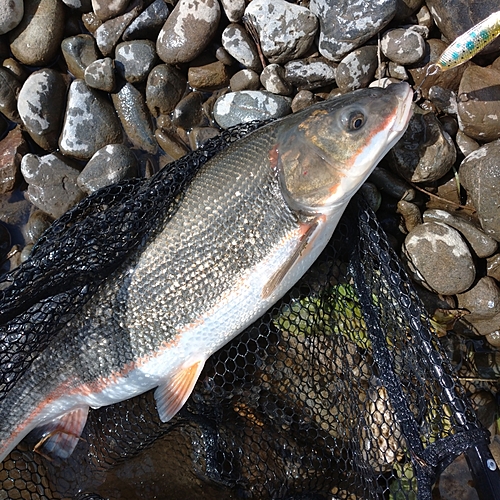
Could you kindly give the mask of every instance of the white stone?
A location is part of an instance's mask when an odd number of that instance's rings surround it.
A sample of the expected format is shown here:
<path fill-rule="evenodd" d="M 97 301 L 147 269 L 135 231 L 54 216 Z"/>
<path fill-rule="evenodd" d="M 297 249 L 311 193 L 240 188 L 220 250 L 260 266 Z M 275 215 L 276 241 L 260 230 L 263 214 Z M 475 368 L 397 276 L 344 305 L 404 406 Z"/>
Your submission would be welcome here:
<path fill-rule="evenodd" d="M 24 13 L 24 5 L 23 0 L 0 0 L 0 35 L 4 34 L 10 31 L 16 27 L 21 21 Z"/>

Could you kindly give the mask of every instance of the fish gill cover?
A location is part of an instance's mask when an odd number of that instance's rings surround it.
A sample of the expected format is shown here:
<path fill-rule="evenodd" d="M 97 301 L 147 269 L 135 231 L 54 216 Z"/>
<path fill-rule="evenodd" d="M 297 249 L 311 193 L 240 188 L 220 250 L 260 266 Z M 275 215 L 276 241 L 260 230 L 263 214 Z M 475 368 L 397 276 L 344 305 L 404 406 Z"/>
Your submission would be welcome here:
<path fill-rule="evenodd" d="M 487 435 L 478 422 L 462 388 L 431 332 L 427 314 L 370 208 L 358 197 L 353 200 L 328 247 L 304 277 L 269 312 L 209 359 L 194 391 L 184 408 L 169 423 L 160 422 L 151 392 L 90 413 L 82 438 L 70 458 L 61 462 L 33 452 L 24 441 L 0 466 L 1 498 L 176 498 L 228 499 L 233 498 L 316 500 L 327 499 L 430 499 L 433 482 L 457 456 L 465 451 L 489 499 L 490 485 L 499 479 L 484 466 L 488 459 Z M 156 231 L 157 220 L 167 221 L 171 203 L 207 157 L 258 125 L 247 125 L 225 133 L 203 153 L 195 153 L 164 173 L 172 178 L 167 193 L 156 180 L 128 181 L 92 196 L 53 225 L 33 253 L 36 265 L 22 267 L 4 280 L 0 332 L 0 399 L 65 320 L 90 297 L 101 281 L 127 257 L 128 251 Z M 91 240 L 89 217 L 102 225 L 105 243 Z M 60 241 L 56 256 L 49 249 L 48 238 Z M 70 274 L 61 274 L 61 262 L 69 264 Z"/>

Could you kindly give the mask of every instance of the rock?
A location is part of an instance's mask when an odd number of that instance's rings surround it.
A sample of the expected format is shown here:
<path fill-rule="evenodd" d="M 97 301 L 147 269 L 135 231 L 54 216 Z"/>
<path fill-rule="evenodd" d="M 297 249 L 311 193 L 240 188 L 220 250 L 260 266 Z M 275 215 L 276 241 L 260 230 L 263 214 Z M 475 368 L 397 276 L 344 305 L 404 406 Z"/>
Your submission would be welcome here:
<path fill-rule="evenodd" d="M 15 58 L 23 64 L 38 66 L 51 62 L 56 56 L 62 40 L 65 23 L 64 19 L 65 15 L 64 5 L 58 0 L 24 0 L 24 15 L 21 22 L 9 35 L 11 51 Z"/>
<path fill-rule="evenodd" d="M 195 150 L 204 145 L 208 140 L 218 136 L 220 133 L 219 129 L 212 127 L 194 127 L 191 131 L 189 137 L 191 149 Z"/>
<path fill-rule="evenodd" d="M 262 68 L 262 64 L 259 57 L 257 49 L 253 40 L 244 27 L 238 24 L 229 24 L 223 31 L 221 39 L 223 47 L 234 59 L 247 68 L 255 71 L 260 72 Z"/>
<path fill-rule="evenodd" d="M 19 127 L 17 127 L 10 131 L 7 136 L 0 141 L 0 193 L 4 193 L 11 192 L 15 187 L 20 176 L 20 165 L 22 157 L 28 152 L 28 146 Z"/>
<path fill-rule="evenodd" d="M 496 240 L 500 242 L 500 201 L 498 194 L 500 191 L 500 139 L 483 146 L 469 155 L 461 164 L 459 171 L 460 183 L 466 189 L 468 197 L 477 211 L 477 215 L 484 231 Z"/>
<path fill-rule="evenodd" d="M 315 95 L 311 92 L 307 90 L 300 90 L 295 96 L 292 101 L 291 106 L 292 110 L 294 113 L 303 109 L 309 106 L 318 102 L 318 100 Z"/>
<path fill-rule="evenodd" d="M 438 86 L 433 86 L 429 88 L 428 95 L 429 100 L 441 111 L 448 114 L 456 115 L 458 111 L 457 97 L 455 92 Z"/>
<path fill-rule="evenodd" d="M 397 212 L 402 215 L 407 232 L 411 231 L 417 226 L 422 224 L 422 216 L 419 207 L 413 203 L 409 202 L 405 200 L 399 200 L 397 206 Z"/>
<path fill-rule="evenodd" d="M 111 1 L 107 0 L 92 0 L 92 7 L 94 12 L 98 19 L 102 21 L 107 21 L 107 20 L 118 16 L 124 12 L 131 0 L 115 0 Z"/>
<path fill-rule="evenodd" d="M 7 227 L 2 223 L 0 223 L 0 262 L 4 262 L 7 258 L 12 246 L 12 239 L 9 231 Z"/>
<path fill-rule="evenodd" d="M 405 181 L 400 177 L 393 174 L 387 169 L 377 166 L 373 171 L 369 178 L 369 182 L 373 183 L 382 193 L 386 193 L 390 196 L 398 200 L 402 200 L 411 201 L 415 199 L 415 190 Z"/>
<path fill-rule="evenodd" d="M 58 72 L 49 68 L 32 73 L 28 78 L 19 93 L 18 107 L 19 115 L 31 138 L 44 150 L 53 151 L 58 147 L 58 141 L 63 121 L 65 102 L 63 98 L 66 93 L 66 85 L 64 77 Z"/>
<path fill-rule="evenodd" d="M 242 90 L 258 90 L 260 87 L 260 79 L 259 74 L 254 71 L 250 69 L 244 69 L 234 74 L 229 83 L 231 90 L 234 92 Z"/>
<path fill-rule="evenodd" d="M 228 93 L 217 99 L 214 108 L 214 117 L 218 124 L 224 129 L 242 123 L 246 123 L 255 120 L 263 120 L 271 118 L 278 118 L 290 114 L 291 110 L 291 99 L 286 97 L 275 95 L 265 91 L 242 91 Z"/>
<path fill-rule="evenodd" d="M 82 15 L 82 21 L 85 27 L 89 32 L 95 36 L 97 30 L 101 25 L 102 27 L 103 22 L 97 18 L 97 16 L 92 12 L 88 12 Z"/>
<path fill-rule="evenodd" d="M 174 126 L 183 128 L 187 130 L 195 126 L 200 124 L 203 117 L 202 102 L 203 104 L 203 96 L 201 92 L 194 91 L 186 95 L 176 106 L 173 112 L 172 121 Z"/>
<path fill-rule="evenodd" d="M 84 193 L 78 187 L 76 181 L 79 174 L 79 171 L 71 166 L 68 161 L 59 156 L 52 154 L 39 157 L 33 154 L 26 154 L 23 158 L 21 164 L 21 171 L 28 185 L 26 194 L 28 198 L 34 205 L 54 218 L 58 218 L 84 197 Z"/>
<path fill-rule="evenodd" d="M 487 265 L 487 275 L 493 277 L 496 281 L 500 281 L 500 253 L 499 255 L 498 253 L 486 259 Z"/>
<path fill-rule="evenodd" d="M 61 44 L 61 49 L 69 71 L 73 74 L 75 78 L 83 79 L 85 70 L 88 65 L 100 58 L 94 38 L 90 35 L 81 34 L 76 36 L 70 37 L 63 40 Z"/>
<path fill-rule="evenodd" d="M 157 123 L 159 128 L 155 132 L 155 136 L 160 146 L 172 161 L 180 158 L 186 154 L 189 150 L 185 143 L 181 139 L 177 133 L 175 128 L 168 116 L 163 115 L 158 118 Z"/>
<path fill-rule="evenodd" d="M 270 63 L 283 64 L 294 59 L 304 57 L 311 47 L 317 32 L 318 26 L 317 18 L 306 8 L 283 0 L 254 0 L 246 7 L 245 15 L 255 28 L 258 34 L 262 51 Z"/>
<path fill-rule="evenodd" d="M 245 0 L 221 0 L 222 6 L 227 17 L 230 22 L 239 22 L 242 18 L 244 14 L 245 8 L 246 7 Z"/>
<path fill-rule="evenodd" d="M 365 46 L 355 50 L 343 58 L 336 70 L 335 76 L 337 84 L 343 93 L 358 89 L 367 87 L 374 77 L 378 66 L 378 58 L 377 56 L 378 50 L 376 46 Z"/>
<path fill-rule="evenodd" d="M 69 88 L 68 101 L 62 131 L 59 141 L 59 145 L 62 153 L 73 158 L 88 159 L 92 157 L 96 151 L 108 144 L 118 143 L 122 141 L 122 133 L 119 123 L 112 105 L 97 91 L 88 87 L 83 80 L 74 80 Z"/>
<path fill-rule="evenodd" d="M 20 119 L 17 107 L 18 96 L 22 86 L 21 82 L 6 68 L 0 67 L 0 112 L 10 120 L 20 124 Z"/>
<path fill-rule="evenodd" d="M 416 12 L 421 6 L 423 2 L 422 0 L 397 0 L 396 5 L 396 13 L 394 17 L 393 21 L 403 21 Z"/>
<path fill-rule="evenodd" d="M 333 2 L 326 0 L 310 0 L 310 11 L 319 18 L 320 28 L 318 51 L 325 57 L 333 61 L 339 61 L 350 52 L 363 44 L 389 23 L 396 13 L 397 0 L 371 0 L 367 2 L 362 2 L 350 0 L 340 0 Z"/>
<path fill-rule="evenodd" d="M 186 89 L 187 81 L 185 77 L 174 67 L 166 64 L 162 64 L 155 67 L 150 73 L 147 80 L 146 91 L 146 99 L 147 105 L 151 113 L 155 116 L 171 113 L 182 97 Z"/>
<path fill-rule="evenodd" d="M 285 65 L 285 78 L 287 82 L 295 86 L 300 90 L 310 90 L 334 83 L 336 74 L 336 66 L 329 61 L 326 61 L 319 58 L 312 59 L 291 61 Z"/>
<path fill-rule="evenodd" d="M 458 129 L 455 139 L 456 144 L 461 153 L 466 157 L 474 151 L 480 147 L 479 143 L 465 134 L 465 133 Z"/>
<path fill-rule="evenodd" d="M 404 66 L 394 62 L 390 61 L 388 65 L 388 72 L 390 77 L 395 78 L 398 80 L 403 81 L 407 81 L 409 78 L 408 74 L 405 67 Z"/>
<path fill-rule="evenodd" d="M 95 37 L 99 49 L 104 56 L 110 55 L 121 37 L 125 30 L 137 16 L 139 11 L 139 7 L 137 7 L 122 15 L 109 20 L 100 25 L 95 31 Z"/>
<path fill-rule="evenodd" d="M 498 245 L 496 241 L 487 235 L 475 225 L 471 222 L 460 216 L 451 214 L 443 210 L 437 209 L 430 209 L 423 213 L 423 220 L 426 222 L 436 221 L 445 223 L 459 231 L 470 245 L 478 257 L 483 258 L 491 256 L 497 249 Z"/>
<path fill-rule="evenodd" d="M 77 178 L 77 183 L 81 190 L 89 194 L 101 188 L 115 183 L 125 179 L 137 176 L 137 159 L 127 146 L 120 144 L 111 144 L 97 151 L 92 157 Z"/>
<path fill-rule="evenodd" d="M 500 85 L 497 84 L 500 80 L 500 70 L 485 68 L 474 65 L 470 65 L 465 71 L 461 80 L 459 89 L 458 106 L 458 113 L 460 128 L 463 132 L 474 139 L 488 142 L 500 138 Z"/>
<path fill-rule="evenodd" d="M 35 244 L 45 231 L 50 226 L 52 222 L 52 218 L 48 216 L 48 214 L 38 209 L 34 209 L 30 215 L 26 225 L 24 226 L 23 231 L 25 238 L 27 244 Z"/>
<path fill-rule="evenodd" d="M 85 70 L 84 76 L 85 82 L 89 87 L 101 90 L 107 92 L 112 92 L 115 87 L 115 71 L 114 60 L 108 57 L 103 59 L 99 59 L 88 65 Z"/>
<path fill-rule="evenodd" d="M 124 41 L 143 39 L 157 40 L 156 39 L 161 29 L 169 14 L 168 8 L 164 0 L 154 0 L 128 27 L 124 32 L 122 37 Z"/>
<path fill-rule="evenodd" d="M 136 41 L 122 42 L 115 48 L 115 66 L 118 74 L 131 83 L 136 83 L 145 80 L 155 64 L 156 58 L 155 44 L 149 40 L 138 40 Z"/>
<path fill-rule="evenodd" d="M 431 182 L 442 178 L 452 167 L 456 159 L 456 152 L 454 144 L 451 138 L 442 128 L 434 113 L 424 113 L 417 108 L 403 137 L 387 155 L 387 159 L 391 169 L 410 182 Z"/>
<path fill-rule="evenodd" d="M 0 0 L 0 35 L 7 33 L 16 27 L 21 21 L 23 17 L 24 11 L 24 5 L 23 0 Z"/>
<path fill-rule="evenodd" d="M 188 82 L 193 89 L 204 90 L 206 91 L 215 90 L 228 86 L 229 82 L 229 74 L 226 66 L 221 61 L 217 61 L 212 63 L 200 66 L 190 66 L 188 73 Z"/>
<path fill-rule="evenodd" d="M 3 61 L 2 66 L 11 72 L 20 82 L 24 82 L 27 78 L 29 74 L 25 67 L 19 63 L 19 62 L 12 58 L 8 58 Z"/>
<path fill-rule="evenodd" d="M 417 63 L 425 56 L 425 40 L 417 31 L 411 28 L 406 29 L 402 28 L 397 28 L 386 32 L 381 39 L 381 50 L 386 57 L 392 61 L 404 65 Z"/>
<path fill-rule="evenodd" d="M 199 0 L 195 2 L 188 0 L 180 0 L 176 5 L 161 30 L 157 40 L 157 54 L 165 63 L 176 64 L 190 62 L 205 49 L 210 42 L 217 29 L 220 17 L 220 8 L 217 0 Z"/>
<path fill-rule="evenodd" d="M 277 64 L 268 64 L 263 70 L 260 76 L 260 80 L 262 84 L 267 91 L 275 94 L 286 95 L 290 95 L 293 90 L 292 86 L 286 82 L 285 77 L 285 71 L 283 67 Z"/>
<path fill-rule="evenodd" d="M 92 8 L 91 0 L 62 0 L 65 5 L 72 9 L 79 10 L 83 12 L 87 12 L 91 10 Z"/>
<path fill-rule="evenodd" d="M 500 290 L 493 278 L 487 276 L 481 278 L 474 286 L 467 291 L 457 295 L 459 309 L 460 308 L 466 309 L 471 313 L 465 318 L 472 323 L 476 320 L 483 320 L 490 319 L 500 313 Z"/>
<path fill-rule="evenodd" d="M 154 155 L 157 150 L 157 143 L 155 139 L 145 101 L 141 93 L 131 84 L 127 82 L 121 85 L 116 92 L 111 95 L 116 112 L 129 139 L 134 146 Z"/>
<path fill-rule="evenodd" d="M 473 284 L 475 277 L 475 269 L 473 260 L 467 245 L 458 231 L 445 224 L 438 222 L 427 222 L 414 228 L 406 237 L 403 247 L 403 259 L 406 263 L 414 280 L 441 295 L 452 295 L 463 292 Z"/>

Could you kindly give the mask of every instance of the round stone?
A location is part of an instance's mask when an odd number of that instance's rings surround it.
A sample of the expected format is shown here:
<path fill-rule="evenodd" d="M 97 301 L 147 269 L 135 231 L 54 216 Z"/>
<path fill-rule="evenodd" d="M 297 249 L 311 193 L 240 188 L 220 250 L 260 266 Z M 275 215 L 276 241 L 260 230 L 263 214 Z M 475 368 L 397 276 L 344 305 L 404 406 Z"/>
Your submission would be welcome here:
<path fill-rule="evenodd" d="M 149 40 L 138 40 L 134 41 L 123 42 L 118 45 L 115 50 L 115 66 L 118 74 L 131 83 L 137 83 L 146 79 L 149 73 L 154 66 L 156 59 L 156 55 L 155 44 Z"/>
<path fill-rule="evenodd" d="M 151 113 L 155 116 L 171 113 L 182 97 L 186 89 L 187 81 L 180 71 L 170 65 L 162 64 L 155 67 L 148 76 L 146 88 L 146 103 Z"/>
<path fill-rule="evenodd" d="M 255 71 L 260 72 L 262 68 L 262 64 L 259 57 L 257 49 L 253 40 L 243 26 L 234 23 L 228 25 L 223 31 L 221 39 L 224 49 L 237 61 L 247 68 Z"/>
<path fill-rule="evenodd" d="M 337 68 L 335 76 L 337 84 L 342 92 L 347 92 L 361 88 L 367 87 L 375 75 L 378 65 L 378 59 L 377 54 L 378 50 L 376 46 L 365 46 L 355 50 L 342 59 Z"/>
<path fill-rule="evenodd" d="M 90 87 L 107 92 L 112 92 L 115 87 L 115 71 L 114 60 L 108 57 L 103 59 L 99 59 L 88 65 L 85 70 L 84 77 L 86 84 Z"/>
<path fill-rule="evenodd" d="M 23 0 L 0 0 L 0 35 L 7 33 L 16 27 L 21 21 L 23 17 L 24 11 L 24 5 Z"/>
<path fill-rule="evenodd" d="M 69 71 L 73 74 L 75 78 L 83 79 L 86 67 L 90 64 L 98 59 L 99 55 L 95 41 L 95 39 L 90 35 L 82 34 L 64 39 L 61 44 L 61 49 Z"/>
<path fill-rule="evenodd" d="M 425 56 L 425 40 L 417 31 L 411 28 L 408 29 L 398 28 L 386 32 L 383 36 L 381 42 L 381 50 L 386 57 L 392 61 L 404 65 L 417 63 Z"/>

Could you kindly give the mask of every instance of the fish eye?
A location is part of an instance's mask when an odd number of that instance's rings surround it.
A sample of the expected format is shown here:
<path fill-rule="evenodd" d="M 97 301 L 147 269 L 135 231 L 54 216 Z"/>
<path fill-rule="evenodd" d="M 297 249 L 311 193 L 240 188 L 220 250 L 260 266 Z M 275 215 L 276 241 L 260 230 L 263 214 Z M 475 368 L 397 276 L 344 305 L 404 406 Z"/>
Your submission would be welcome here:
<path fill-rule="evenodd" d="M 365 117 L 362 113 L 358 112 L 354 112 L 356 113 L 352 113 L 349 117 L 348 126 L 349 130 L 358 130 L 363 127 L 363 126 L 365 122 Z"/>

